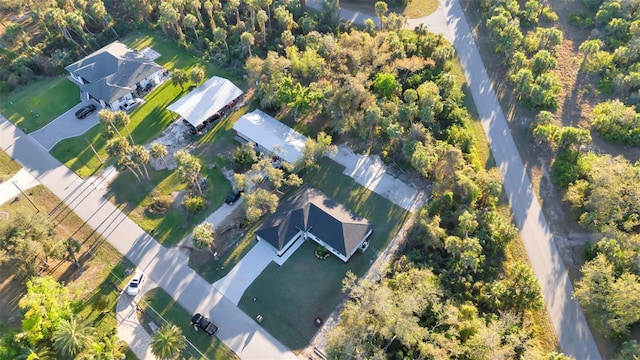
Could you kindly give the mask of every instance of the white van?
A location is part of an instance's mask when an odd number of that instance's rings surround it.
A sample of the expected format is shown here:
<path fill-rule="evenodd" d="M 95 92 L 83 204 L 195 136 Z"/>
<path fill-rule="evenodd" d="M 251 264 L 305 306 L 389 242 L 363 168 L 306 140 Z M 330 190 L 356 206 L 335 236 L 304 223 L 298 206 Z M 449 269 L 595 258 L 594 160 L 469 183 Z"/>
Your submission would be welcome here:
<path fill-rule="evenodd" d="M 141 270 L 137 269 L 135 273 L 126 290 L 126 293 L 131 296 L 134 296 L 138 294 L 141 283 L 145 280 L 145 275 Z"/>

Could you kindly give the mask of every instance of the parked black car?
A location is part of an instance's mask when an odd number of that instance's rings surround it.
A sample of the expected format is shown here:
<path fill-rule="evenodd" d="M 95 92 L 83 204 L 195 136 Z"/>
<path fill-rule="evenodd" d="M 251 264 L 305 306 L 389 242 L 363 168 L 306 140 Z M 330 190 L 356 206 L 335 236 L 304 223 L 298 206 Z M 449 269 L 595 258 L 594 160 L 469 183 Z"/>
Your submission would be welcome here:
<path fill-rule="evenodd" d="M 78 110 L 75 114 L 76 118 L 81 119 L 83 119 L 96 110 L 96 106 L 92 104 L 90 104 L 88 105 L 83 107 Z"/>
<path fill-rule="evenodd" d="M 196 326 L 204 330 L 207 334 L 212 335 L 216 334 L 215 333 L 218 329 L 218 327 L 201 314 L 197 313 L 192 317 L 191 321 L 192 325 Z"/>
<path fill-rule="evenodd" d="M 224 201 L 227 204 L 231 205 L 235 203 L 240 197 L 241 195 L 244 191 L 242 190 L 238 190 L 240 191 L 235 191 L 230 193 L 226 198 Z"/>

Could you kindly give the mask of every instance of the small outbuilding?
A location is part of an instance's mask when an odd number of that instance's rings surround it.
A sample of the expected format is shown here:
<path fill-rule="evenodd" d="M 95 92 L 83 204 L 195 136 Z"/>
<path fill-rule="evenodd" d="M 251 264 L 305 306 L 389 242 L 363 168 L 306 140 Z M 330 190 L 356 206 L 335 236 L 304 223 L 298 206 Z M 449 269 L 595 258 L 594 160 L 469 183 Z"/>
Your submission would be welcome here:
<path fill-rule="evenodd" d="M 181 116 L 187 124 L 198 131 L 202 129 L 207 125 L 222 117 L 224 111 L 234 105 L 237 100 L 243 93 L 243 91 L 227 79 L 216 76 L 214 76 L 198 87 L 166 108 Z"/>
<path fill-rule="evenodd" d="M 373 230 L 373 225 L 368 221 L 330 198 L 320 191 L 305 185 L 298 190 L 289 200 L 282 204 L 278 208 L 255 233 L 259 241 L 266 241 L 274 247 L 278 256 L 282 256 L 297 241 L 312 240 L 325 248 L 346 263 L 358 249 L 365 251 L 368 246 L 368 239 Z"/>
<path fill-rule="evenodd" d="M 279 158 L 289 163 L 293 164 L 303 157 L 303 152 L 307 138 L 291 128 L 260 110 L 256 110 L 241 117 L 233 126 L 237 139 L 242 142 L 251 142 L 255 144 L 260 151 L 274 154 Z"/>

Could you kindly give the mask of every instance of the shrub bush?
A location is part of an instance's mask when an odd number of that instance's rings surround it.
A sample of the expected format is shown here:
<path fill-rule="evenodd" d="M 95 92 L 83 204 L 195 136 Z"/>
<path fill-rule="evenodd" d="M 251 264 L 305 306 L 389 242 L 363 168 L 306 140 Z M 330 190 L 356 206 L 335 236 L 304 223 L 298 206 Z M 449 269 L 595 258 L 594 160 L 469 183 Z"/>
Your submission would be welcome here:
<path fill-rule="evenodd" d="M 171 206 L 173 202 L 173 198 L 169 195 L 156 195 L 151 198 L 151 201 L 147 209 L 151 214 L 158 215 L 162 215 L 167 213 Z"/>
<path fill-rule="evenodd" d="M 594 109 L 593 114 L 594 118 L 593 123 L 594 128 L 601 133 L 603 138 L 608 141 L 630 146 L 640 146 L 640 114 L 638 114 L 633 106 L 627 106 L 618 100 L 604 102 L 598 105 Z"/>
<path fill-rule="evenodd" d="M 206 207 L 206 203 L 204 198 L 200 196 L 191 196 L 193 197 L 187 197 L 183 202 L 183 204 L 189 213 L 196 213 L 201 211 Z"/>
<path fill-rule="evenodd" d="M 315 257 L 321 260 L 327 259 L 330 255 L 330 252 L 324 247 L 320 245 L 318 245 L 315 250 Z"/>

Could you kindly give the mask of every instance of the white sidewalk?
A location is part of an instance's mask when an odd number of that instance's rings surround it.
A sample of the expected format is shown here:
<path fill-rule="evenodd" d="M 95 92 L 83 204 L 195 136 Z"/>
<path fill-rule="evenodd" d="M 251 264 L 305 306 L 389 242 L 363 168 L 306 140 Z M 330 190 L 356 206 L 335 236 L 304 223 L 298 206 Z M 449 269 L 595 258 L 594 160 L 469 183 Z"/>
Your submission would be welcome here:
<path fill-rule="evenodd" d="M 40 184 L 40 182 L 32 176 L 29 172 L 24 169 L 20 169 L 13 177 L 1 183 L 0 184 L 0 206 L 8 201 L 15 199 L 20 194 L 20 190 L 25 191 Z"/>

